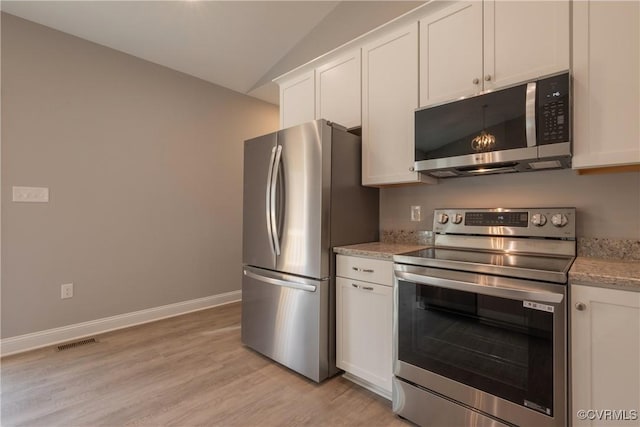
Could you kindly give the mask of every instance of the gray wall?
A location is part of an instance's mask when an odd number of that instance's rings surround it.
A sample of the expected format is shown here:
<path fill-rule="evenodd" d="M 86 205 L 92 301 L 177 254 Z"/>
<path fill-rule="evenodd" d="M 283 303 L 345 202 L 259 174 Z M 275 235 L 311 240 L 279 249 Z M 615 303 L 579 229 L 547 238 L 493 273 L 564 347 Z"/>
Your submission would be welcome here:
<path fill-rule="evenodd" d="M 139 59 L 9 15 L 2 14 L 2 319 L 3 338 L 240 289 L 243 140 L 277 129 L 278 119 L 277 107 Z M 50 189 L 49 204 L 11 203 L 11 186 L 44 186 Z M 75 292 L 73 299 L 60 300 L 60 284 L 74 282 Z"/>
<path fill-rule="evenodd" d="M 576 207 L 578 220 L 576 230 L 578 237 L 598 237 L 640 239 L 640 173 L 634 172 L 598 175 L 579 175 L 570 170 L 528 172 L 527 173 L 458 178 L 443 180 L 437 185 L 419 185 L 407 187 L 381 189 L 380 213 L 382 230 L 406 229 L 411 230 L 432 230 L 433 209 L 455 207 L 487 208 L 496 207 Z M 410 209 L 412 205 L 421 205 L 423 221 L 419 222 L 410 222 Z"/>

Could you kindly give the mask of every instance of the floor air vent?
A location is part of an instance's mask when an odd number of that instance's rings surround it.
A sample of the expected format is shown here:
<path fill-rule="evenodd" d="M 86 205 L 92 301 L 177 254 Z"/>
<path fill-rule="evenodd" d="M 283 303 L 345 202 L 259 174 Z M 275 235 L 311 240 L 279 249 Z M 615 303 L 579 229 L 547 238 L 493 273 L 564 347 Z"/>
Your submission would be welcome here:
<path fill-rule="evenodd" d="M 61 351 L 69 349 L 88 344 L 97 343 L 98 341 L 94 338 L 88 338 L 90 339 L 85 339 L 78 341 L 57 346 L 57 351 Z"/>

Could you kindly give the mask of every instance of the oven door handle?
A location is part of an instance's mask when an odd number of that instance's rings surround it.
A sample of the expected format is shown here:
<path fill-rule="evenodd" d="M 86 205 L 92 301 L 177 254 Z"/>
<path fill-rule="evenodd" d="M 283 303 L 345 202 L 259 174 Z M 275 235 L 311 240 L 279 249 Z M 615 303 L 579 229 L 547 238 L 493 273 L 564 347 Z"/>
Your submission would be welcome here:
<path fill-rule="evenodd" d="M 530 289 L 521 289 L 509 287 L 504 287 L 492 285 L 485 285 L 442 278 L 417 274 L 396 270 L 395 274 L 400 279 L 416 283 L 463 291 L 485 295 L 524 301 L 528 300 L 551 303 L 560 303 L 565 297 L 561 294 L 552 292 L 538 291 Z"/>

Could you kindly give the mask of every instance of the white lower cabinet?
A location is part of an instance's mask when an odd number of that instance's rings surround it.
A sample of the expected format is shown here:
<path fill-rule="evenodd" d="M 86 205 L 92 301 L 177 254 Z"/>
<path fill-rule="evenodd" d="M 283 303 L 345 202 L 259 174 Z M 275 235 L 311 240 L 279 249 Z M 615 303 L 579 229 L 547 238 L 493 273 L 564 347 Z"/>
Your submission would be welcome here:
<path fill-rule="evenodd" d="M 338 271 L 346 272 L 350 277 L 336 277 L 336 365 L 345 371 L 360 384 L 388 398 L 391 396 L 392 358 L 392 262 L 338 255 Z M 368 270 L 382 268 L 389 274 L 384 283 L 375 283 L 354 279 L 353 276 L 359 277 L 364 273 L 354 268 Z M 363 267 L 352 267 L 355 265 L 363 265 Z M 374 265 L 369 268 L 371 261 Z M 348 271 L 346 265 L 350 266 Z M 352 270 L 353 274 L 347 272 Z"/>
<path fill-rule="evenodd" d="M 636 426 L 640 424 L 640 393 L 640 292 L 625 291 L 572 284 L 571 289 L 571 356 L 572 410 L 573 426 Z M 607 414 L 607 410 L 618 412 Z"/>

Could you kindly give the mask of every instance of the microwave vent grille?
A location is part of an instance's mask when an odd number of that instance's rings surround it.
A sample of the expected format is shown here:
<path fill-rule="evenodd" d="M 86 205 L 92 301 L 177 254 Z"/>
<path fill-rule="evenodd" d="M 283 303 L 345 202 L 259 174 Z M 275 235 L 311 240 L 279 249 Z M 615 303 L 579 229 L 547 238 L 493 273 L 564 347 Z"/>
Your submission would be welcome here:
<path fill-rule="evenodd" d="M 546 161 L 530 162 L 529 165 L 532 169 L 539 170 L 543 169 L 562 168 L 562 163 L 558 160 L 553 160 L 549 161 Z"/>
<path fill-rule="evenodd" d="M 454 177 L 459 176 L 456 172 L 449 170 L 444 170 L 440 171 L 433 171 L 429 172 L 430 175 L 437 178 L 441 178 Z"/>

